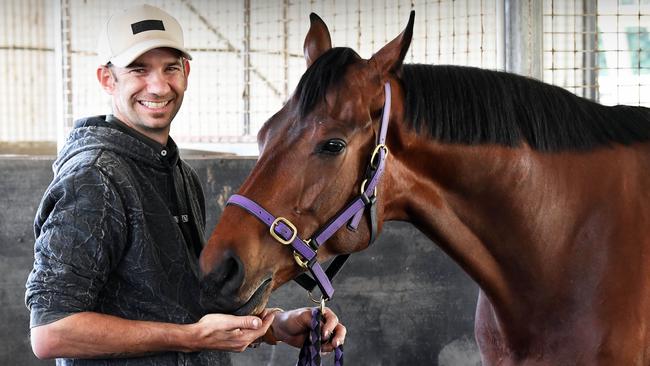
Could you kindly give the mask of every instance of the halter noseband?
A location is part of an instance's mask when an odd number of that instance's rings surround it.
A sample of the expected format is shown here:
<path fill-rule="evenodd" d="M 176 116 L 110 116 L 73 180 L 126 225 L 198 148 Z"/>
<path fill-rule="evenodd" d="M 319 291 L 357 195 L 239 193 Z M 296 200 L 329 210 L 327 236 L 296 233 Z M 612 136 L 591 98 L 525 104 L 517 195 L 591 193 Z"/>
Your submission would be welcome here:
<path fill-rule="evenodd" d="M 385 100 L 382 115 L 379 135 L 368 166 L 365 179 L 362 184 L 360 195 L 354 199 L 325 225 L 318 230 L 309 240 L 305 241 L 299 237 L 297 228 L 287 219 L 283 217 L 275 217 L 261 206 L 252 200 L 244 196 L 236 194 L 230 197 L 226 205 L 236 205 L 246 210 L 269 227 L 270 235 L 283 245 L 292 245 L 294 258 L 299 265 L 310 272 L 313 278 L 304 273 L 294 279 L 310 293 L 317 284 L 324 299 L 329 300 L 335 292 L 330 281 L 341 268 L 350 254 L 337 255 L 325 272 L 316 260 L 318 248 L 341 228 L 347 221 L 349 230 L 356 230 L 363 215 L 365 208 L 368 207 L 371 215 L 371 233 L 370 244 L 374 241 L 376 234 L 376 188 L 383 173 L 388 152 L 385 141 L 391 106 L 391 90 L 390 83 L 386 82 L 384 86 L 385 92 Z"/>

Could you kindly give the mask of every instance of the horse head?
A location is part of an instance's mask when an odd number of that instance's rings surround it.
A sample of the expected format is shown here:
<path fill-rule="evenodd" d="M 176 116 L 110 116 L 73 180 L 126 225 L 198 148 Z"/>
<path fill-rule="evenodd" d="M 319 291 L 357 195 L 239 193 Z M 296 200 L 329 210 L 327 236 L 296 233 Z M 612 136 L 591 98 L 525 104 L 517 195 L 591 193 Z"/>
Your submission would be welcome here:
<path fill-rule="evenodd" d="M 414 15 L 412 11 L 408 24 L 403 32 L 366 61 L 350 48 L 332 48 L 330 34 L 326 25 L 315 13 L 310 16 L 311 25 L 304 42 L 304 52 L 307 68 L 292 96 L 284 106 L 266 122 L 258 134 L 259 159 L 237 194 L 254 207 L 242 208 L 245 204 L 227 206 L 200 257 L 200 266 L 202 274 L 201 301 L 208 309 L 239 314 L 258 313 L 262 311 L 273 289 L 294 278 L 307 268 L 307 262 L 322 262 L 333 256 L 364 250 L 369 243 L 373 229 L 368 210 L 362 207 L 354 224 L 328 234 L 327 242 L 302 244 L 309 253 L 301 255 L 299 250 L 285 246 L 297 238 L 313 238 L 325 224 L 343 210 L 347 203 L 361 195 L 376 202 L 376 229 L 380 229 L 389 203 L 389 180 L 367 182 L 369 171 L 381 159 L 391 160 L 384 145 L 376 149 L 380 133 L 382 114 L 391 113 L 383 108 L 392 94 L 393 110 L 399 110 L 401 94 L 395 73 L 401 66 L 411 41 Z M 387 145 L 400 143 L 396 132 L 388 131 Z M 363 195 L 363 190 L 372 184 L 371 194 Z M 282 237 L 282 229 L 289 233 Z"/>

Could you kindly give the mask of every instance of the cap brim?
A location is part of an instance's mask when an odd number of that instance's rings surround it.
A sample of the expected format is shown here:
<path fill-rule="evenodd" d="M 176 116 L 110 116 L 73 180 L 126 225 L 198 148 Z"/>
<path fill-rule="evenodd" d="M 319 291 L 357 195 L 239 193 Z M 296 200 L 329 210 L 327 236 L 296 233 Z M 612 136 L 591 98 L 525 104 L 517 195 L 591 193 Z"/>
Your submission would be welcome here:
<path fill-rule="evenodd" d="M 118 67 L 125 67 L 132 63 L 136 59 L 146 52 L 156 48 L 170 48 L 178 50 L 186 58 L 190 60 L 192 59 L 191 55 L 185 49 L 180 47 L 174 42 L 168 39 L 151 39 L 139 43 L 126 50 L 119 55 L 109 60 L 110 63 Z"/>

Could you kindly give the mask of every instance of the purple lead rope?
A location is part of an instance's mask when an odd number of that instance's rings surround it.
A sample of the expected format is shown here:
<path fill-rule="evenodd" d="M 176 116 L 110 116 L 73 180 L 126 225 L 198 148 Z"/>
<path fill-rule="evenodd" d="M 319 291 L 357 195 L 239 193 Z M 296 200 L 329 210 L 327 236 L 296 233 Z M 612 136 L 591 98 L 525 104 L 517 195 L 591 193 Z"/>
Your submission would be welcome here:
<path fill-rule="evenodd" d="M 321 341 L 320 333 L 321 335 L 320 325 L 322 318 L 322 314 L 319 307 L 315 307 L 311 310 L 312 316 L 312 320 L 310 332 L 303 345 L 300 351 L 299 358 L 296 366 L 321 366 L 321 359 L 320 355 Z M 343 366 L 343 346 L 341 345 L 335 348 L 335 366 Z"/>

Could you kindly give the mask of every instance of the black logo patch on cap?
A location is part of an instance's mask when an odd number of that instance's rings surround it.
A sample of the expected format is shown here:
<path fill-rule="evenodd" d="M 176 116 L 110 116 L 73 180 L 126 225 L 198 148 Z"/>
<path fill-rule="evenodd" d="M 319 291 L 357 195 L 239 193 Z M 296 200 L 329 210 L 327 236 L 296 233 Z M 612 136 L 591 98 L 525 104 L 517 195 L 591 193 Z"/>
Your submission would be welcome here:
<path fill-rule="evenodd" d="M 131 24 L 133 35 L 143 32 L 153 30 L 159 30 L 164 31 L 165 29 L 162 20 L 145 20 L 135 23 Z"/>

